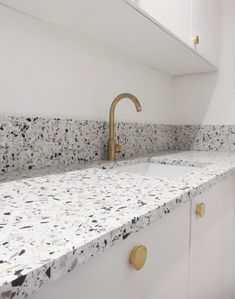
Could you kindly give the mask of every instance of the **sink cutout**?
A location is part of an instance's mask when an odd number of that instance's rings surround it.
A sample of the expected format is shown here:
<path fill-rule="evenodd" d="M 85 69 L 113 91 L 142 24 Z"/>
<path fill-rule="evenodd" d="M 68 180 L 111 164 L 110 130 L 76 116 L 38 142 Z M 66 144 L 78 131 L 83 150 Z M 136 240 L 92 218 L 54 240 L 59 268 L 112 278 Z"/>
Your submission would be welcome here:
<path fill-rule="evenodd" d="M 141 175 L 151 177 L 168 177 L 170 178 L 182 176 L 196 171 L 200 169 L 199 167 L 190 166 L 172 165 L 163 164 L 155 163 L 150 163 L 146 162 L 144 163 L 130 164 L 128 165 L 118 166 L 113 169 L 120 172 L 131 173 L 139 174 Z"/>

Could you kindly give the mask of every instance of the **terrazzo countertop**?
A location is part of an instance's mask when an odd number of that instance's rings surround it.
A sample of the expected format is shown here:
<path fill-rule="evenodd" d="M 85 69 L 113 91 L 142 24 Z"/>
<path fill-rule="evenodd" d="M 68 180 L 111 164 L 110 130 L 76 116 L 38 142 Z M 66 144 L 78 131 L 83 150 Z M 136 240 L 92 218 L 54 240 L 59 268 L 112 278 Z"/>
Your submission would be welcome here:
<path fill-rule="evenodd" d="M 32 178 L 1 177 L 0 190 L 1 215 L 0 226 L 0 299 L 17 298 L 24 298 L 32 294 L 39 288 L 65 275 L 80 264 L 87 262 L 97 254 L 112 246 L 116 243 L 127 238 L 131 234 L 144 228 L 157 219 L 163 217 L 192 198 L 214 185 L 218 181 L 232 174 L 235 170 L 235 154 L 231 153 L 195 152 L 180 152 L 155 157 L 141 158 L 115 163 L 98 163 L 86 169 L 69 171 L 46 175 L 44 171 L 39 171 Z M 117 169 L 111 170 L 114 166 L 149 161 L 156 163 L 195 166 L 189 174 L 174 178 L 158 177 L 147 177 L 136 174 L 122 173 Z"/>

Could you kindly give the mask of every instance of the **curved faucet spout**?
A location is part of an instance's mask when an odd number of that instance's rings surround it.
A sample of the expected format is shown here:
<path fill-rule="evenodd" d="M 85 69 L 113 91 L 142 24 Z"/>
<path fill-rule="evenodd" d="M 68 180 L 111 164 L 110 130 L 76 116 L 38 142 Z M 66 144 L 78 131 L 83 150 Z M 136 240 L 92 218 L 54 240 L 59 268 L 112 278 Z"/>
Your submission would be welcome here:
<path fill-rule="evenodd" d="M 114 114 L 116 106 L 120 100 L 125 99 L 129 99 L 132 101 L 136 108 L 137 113 L 138 112 L 142 111 L 142 109 L 140 103 L 137 98 L 133 95 L 129 93 L 123 93 L 119 95 L 113 100 L 113 101 L 110 108 L 109 115 L 109 131 L 108 150 L 108 160 L 114 161 L 116 157 L 116 153 L 122 151 L 122 147 L 120 144 L 116 144 L 114 134 Z"/>

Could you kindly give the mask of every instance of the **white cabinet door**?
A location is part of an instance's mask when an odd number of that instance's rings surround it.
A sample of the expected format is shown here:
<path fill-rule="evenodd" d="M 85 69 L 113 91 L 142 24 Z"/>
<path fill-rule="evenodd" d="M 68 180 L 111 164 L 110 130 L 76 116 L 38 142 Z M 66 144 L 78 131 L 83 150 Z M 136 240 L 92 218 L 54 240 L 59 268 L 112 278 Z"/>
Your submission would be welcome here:
<path fill-rule="evenodd" d="M 218 65 L 219 56 L 221 39 L 220 37 L 221 25 L 221 0 L 192 0 L 192 37 L 198 35 L 200 40 L 200 41 L 196 48 L 203 56 L 216 65 Z"/>
<path fill-rule="evenodd" d="M 235 299 L 234 289 L 235 283 L 234 279 L 235 259 L 235 223 L 234 219 L 235 191 L 235 177 L 231 176 L 206 192 L 194 198 L 192 202 L 191 219 L 191 239 L 190 262 L 190 299 Z M 196 206 L 201 203 L 204 203 L 206 208 L 203 219 L 195 214 Z"/>
<path fill-rule="evenodd" d="M 46 287 L 40 290 L 29 299 L 94 299 L 173 299 L 177 298 L 184 299 L 188 299 L 188 279 L 189 257 L 189 237 L 190 215 L 190 205 L 187 203 L 181 207 L 170 213 L 143 230 L 130 236 L 125 240 L 120 242 L 86 264 L 82 265 L 66 276 Z M 137 271 L 132 268 L 129 263 L 129 254 L 132 248 L 140 244 L 146 245 L 148 252 L 147 262 L 141 271 Z"/>
<path fill-rule="evenodd" d="M 192 43 L 190 42 L 191 33 L 191 0 L 130 0 L 135 3 L 165 27 L 188 44 Z"/>

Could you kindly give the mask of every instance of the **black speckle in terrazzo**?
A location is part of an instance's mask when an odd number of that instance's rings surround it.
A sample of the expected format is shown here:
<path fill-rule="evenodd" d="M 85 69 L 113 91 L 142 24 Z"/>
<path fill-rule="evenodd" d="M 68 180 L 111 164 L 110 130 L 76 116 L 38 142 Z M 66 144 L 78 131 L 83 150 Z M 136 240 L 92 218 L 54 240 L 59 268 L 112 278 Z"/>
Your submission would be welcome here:
<path fill-rule="evenodd" d="M 51 267 L 50 267 L 45 271 L 47 272 L 45 272 L 48 278 L 51 278 Z"/>
<path fill-rule="evenodd" d="M 22 269 L 16 271 L 15 270 L 14 275 L 18 276 L 22 274 L 20 273 L 24 270 Z"/>
<path fill-rule="evenodd" d="M 21 255 L 25 253 L 25 250 L 24 249 L 20 251 L 19 255 Z"/>
<path fill-rule="evenodd" d="M 28 226 L 24 226 L 19 229 L 26 229 L 34 227 L 29 225 Z"/>
<path fill-rule="evenodd" d="M 131 233 L 127 233 L 122 236 L 123 240 L 127 239 L 130 234 Z"/>
<path fill-rule="evenodd" d="M 26 278 L 26 275 L 23 275 L 21 276 L 16 279 L 12 281 L 12 285 L 13 287 L 22 286 Z"/>

